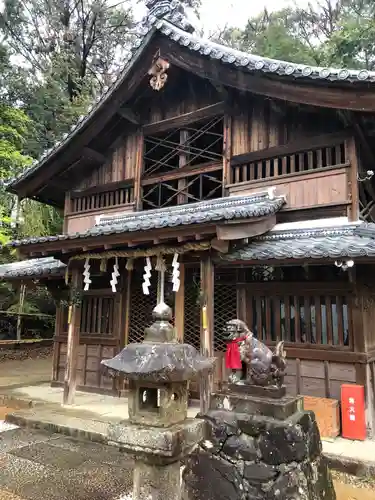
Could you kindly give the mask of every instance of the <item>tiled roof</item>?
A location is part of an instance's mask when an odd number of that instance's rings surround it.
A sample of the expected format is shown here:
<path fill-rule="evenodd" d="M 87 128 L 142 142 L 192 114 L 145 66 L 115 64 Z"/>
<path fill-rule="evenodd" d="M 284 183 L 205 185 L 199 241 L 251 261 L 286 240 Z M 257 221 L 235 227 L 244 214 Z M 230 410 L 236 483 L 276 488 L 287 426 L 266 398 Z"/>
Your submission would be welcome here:
<path fill-rule="evenodd" d="M 358 225 L 351 225 L 345 226 L 308 229 L 298 229 L 287 231 L 271 231 L 267 234 L 255 238 L 244 247 L 236 250 L 229 254 L 221 255 L 222 259 L 228 261 L 251 261 L 255 260 L 266 261 L 271 259 L 280 260 L 288 260 L 317 259 L 328 258 L 336 260 L 346 258 L 375 257 L 375 224 L 364 224 Z"/>
<path fill-rule="evenodd" d="M 285 204 L 285 197 L 272 197 L 267 193 L 244 196 L 228 197 L 184 205 L 138 212 L 127 212 L 101 218 L 95 226 L 84 232 L 64 235 L 30 238 L 12 241 L 8 246 L 17 247 L 25 245 L 92 237 L 158 229 L 208 223 L 224 222 L 228 220 L 234 220 L 273 215 Z"/>
<path fill-rule="evenodd" d="M 137 41 L 134 48 L 123 61 L 124 67 L 111 87 L 105 88 L 103 93 L 89 109 L 87 116 L 81 116 L 76 124 L 72 126 L 71 132 L 67 134 L 49 150 L 45 151 L 40 160 L 36 162 L 26 171 L 9 183 L 10 187 L 26 178 L 41 167 L 50 158 L 65 146 L 72 137 L 78 134 L 83 127 L 96 112 L 99 107 L 103 106 L 128 75 L 135 62 L 156 32 L 161 33 L 182 46 L 201 55 L 246 72 L 279 76 L 289 78 L 328 81 L 345 81 L 353 83 L 375 82 L 375 71 L 323 67 L 292 63 L 259 56 L 234 49 L 200 37 L 186 30 L 189 23 L 184 24 L 185 30 L 166 20 L 153 18 L 154 24 L 150 24 L 147 31 Z M 180 18 L 178 24 L 182 25 Z M 170 21 L 175 21 L 172 16 Z"/>
<path fill-rule="evenodd" d="M 66 265 L 60 261 L 55 259 L 52 257 L 48 257 L 44 258 L 24 260 L 8 264 L 0 265 L 0 278 L 5 279 L 19 278 L 36 277 L 40 277 L 50 275 L 61 275 L 65 272 Z"/>

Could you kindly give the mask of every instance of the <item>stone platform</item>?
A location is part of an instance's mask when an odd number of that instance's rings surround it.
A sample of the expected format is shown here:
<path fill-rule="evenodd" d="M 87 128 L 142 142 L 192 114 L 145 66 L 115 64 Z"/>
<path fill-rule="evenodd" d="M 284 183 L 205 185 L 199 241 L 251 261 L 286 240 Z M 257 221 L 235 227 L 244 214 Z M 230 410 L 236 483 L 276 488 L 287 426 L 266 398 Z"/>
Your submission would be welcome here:
<path fill-rule="evenodd" d="M 211 409 L 204 415 L 198 415 L 206 421 L 205 439 L 201 444 L 185 461 L 184 477 L 187 500 L 287 500 L 336 500 L 331 476 L 326 460 L 323 456 L 319 430 L 313 413 L 302 411 L 300 398 L 283 397 L 277 400 L 250 396 L 242 393 L 225 392 L 213 394 Z"/>
<path fill-rule="evenodd" d="M 122 415 L 127 414 L 127 399 L 77 391 L 75 405 L 67 407 L 62 406 L 62 388 L 50 387 L 47 383 L 36 386 L 24 386 L 13 388 L 3 388 L 0 392 L 0 404 L 2 408 L 1 418 L 5 418 L 23 427 L 49 430 L 81 439 L 102 442 L 105 438 L 110 423 L 122 421 Z M 369 440 L 362 442 L 337 438 L 332 440 L 322 440 L 323 454 L 328 460 L 330 468 L 360 476 L 375 476 L 374 441 Z M 189 417 L 194 418 L 199 411 L 199 401 L 194 401 L 189 409 Z"/>

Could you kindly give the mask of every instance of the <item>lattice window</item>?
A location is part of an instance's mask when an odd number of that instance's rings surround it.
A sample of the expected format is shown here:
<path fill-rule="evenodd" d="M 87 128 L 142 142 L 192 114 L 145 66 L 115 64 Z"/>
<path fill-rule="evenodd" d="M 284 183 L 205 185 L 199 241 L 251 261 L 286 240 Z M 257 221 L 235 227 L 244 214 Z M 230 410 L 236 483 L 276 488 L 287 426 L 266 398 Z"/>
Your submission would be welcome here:
<path fill-rule="evenodd" d="M 83 296 L 81 310 L 81 318 L 80 331 L 81 335 L 105 335 L 110 336 L 114 334 L 114 307 L 115 303 L 113 295 L 109 295 L 105 296 Z"/>
<path fill-rule="evenodd" d="M 235 277 L 235 270 L 217 270 L 215 275 L 214 288 L 214 351 L 225 351 L 226 347 L 226 342 L 224 332 L 224 326 L 226 322 L 237 317 L 237 297 Z M 185 277 L 185 322 L 184 341 L 200 349 L 201 305 L 200 298 L 200 270 L 197 268 L 187 269 Z"/>
<path fill-rule="evenodd" d="M 196 349 L 200 350 L 200 336 L 201 314 L 200 289 L 200 268 L 187 268 L 185 274 L 185 290 L 184 319 L 184 342 L 193 345 Z"/>
<path fill-rule="evenodd" d="M 215 284 L 214 295 L 214 347 L 215 351 L 226 351 L 226 335 L 224 335 L 224 326 L 227 321 L 237 318 L 237 291 L 236 284 L 232 283 L 226 284 Z"/>
<path fill-rule="evenodd" d="M 183 183 L 181 186 L 181 179 L 169 180 L 155 184 L 153 183 L 149 185 L 143 182 L 143 209 L 161 208 L 178 204 L 179 200 L 183 199 L 183 203 L 188 203 L 202 201 L 220 197 L 222 196 L 222 169 L 218 169 L 209 173 L 189 174 L 182 179 Z"/>
<path fill-rule="evenodd" d="M 152 312 L 157 303 L 157 281 L 158 273 L 154 271 L 152 272 L 150 294 L 148 295 L 143 294 L 142 286 L 143 278 L 143 272 L 138 271 L 133 271 L 131 287 L 130 319 L 129 324 L 129 334 L 128 343 L 133 343 L 142 342 L 144 339 L 145 328 L 151 326 L 153 321 Z M 172 291 L 172 285 L 166 276 L 165 291 L 165 301 L 173 310 L 174 306 L 174 294 Z"/>
<path fill-rule="evenodd" d="M 223 117 L 219 116 L 198 124 L 186 126 L 168 133 L 145 137 L 144 170 L 142 180 L 142 197 L 144 210 L 217 198 L 222 196 L 222 162 L 223 140 Z"/>
<path fill-rule="evenodd" d="M 264 341 L 275 341 L 282 340 L 295 343 L 308 343 L 318 345 L 351 346 L 351 332 L 350 313 L 347 296 L 343 295 L 334 295 L 328 294 L 323 296 L 315 295 L 294 296 L 290 295 L 276 296 L 255 296 L 251 298 L 248 313 L 250 317 L 249 326 L 257 337 Z"/>

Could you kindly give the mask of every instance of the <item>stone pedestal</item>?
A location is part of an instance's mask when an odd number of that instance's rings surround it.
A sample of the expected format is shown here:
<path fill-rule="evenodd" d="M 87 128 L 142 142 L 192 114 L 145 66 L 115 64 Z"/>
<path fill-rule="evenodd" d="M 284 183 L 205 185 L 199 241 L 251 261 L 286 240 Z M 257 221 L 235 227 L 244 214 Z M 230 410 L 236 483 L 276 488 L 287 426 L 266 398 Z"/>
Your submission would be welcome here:
<path fill-rule="evenodd" d="M 133 498 L 137 500 L 181 500 L 181 483 L 180 462 L 176 462 L 172 464 L 163 466 L 158 466 L 146 464 L 141 461 L 136 461 L 134 469 L 133 482 Z"/>
<path fill-rule="evenodd" d="M 206 414 L 198 416 L 205 422 L 205 437 L 200 446 L 185 460 L 184 483 L 184 500 L 335 500 L 335 494 L 329 470 L 321 452 L 321 442 L 318 427 L 313 413 L 302 411 L 301 399 L 286 396 L 279 399 L 257 397 L 244 393 L 242 387 L 238 392 L 231 391 L 213 394 L 211 408 Z"/>
<path fill-rule="evenodd" d="M 181 500 L 181 459 L 191 452 L 204 437 L 205 424 L 203 420 L 195 419 L 187 419 L 180 424 L 171 426 L 167 428 L 145 427 L 126 422 L 111 425 L 108 430 L 108 442 L 135 458 L 133 481 L 133 500 Z"/>

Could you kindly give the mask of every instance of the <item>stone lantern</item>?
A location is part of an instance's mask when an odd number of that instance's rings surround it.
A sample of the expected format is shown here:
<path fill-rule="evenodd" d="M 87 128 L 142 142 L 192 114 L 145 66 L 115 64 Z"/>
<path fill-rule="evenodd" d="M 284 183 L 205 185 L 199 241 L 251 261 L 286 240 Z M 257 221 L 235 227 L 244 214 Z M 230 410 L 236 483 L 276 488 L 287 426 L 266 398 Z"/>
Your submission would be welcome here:
<path fill-rule="evenodd" d="M 188 397 L 188 385 L 190 380 L 200 372 L 207 372 L 213 369 L 214 359 L 202 356 L 193 346 L 177 342 L 174 329 L 170 322 L 172 315 L 171 309 L 161 300 L 153 312 L 154 322 L 151 327 L 145 329 L 145 338 L 143 343 L 131 344 L 127 346 L 113 359 L 101 361 L 103 365 L 111 372 L 123 374 L 130 382 L 129 397 L 129 420 L 113 425 L 109 428 L 108 441 L 135 457 L 134 481 L 133 500 L 179 500 L 181 496 L 180 459 L 190 452 L 204 436 L 204 423 L 200 419 L 187 419 Z"/>

